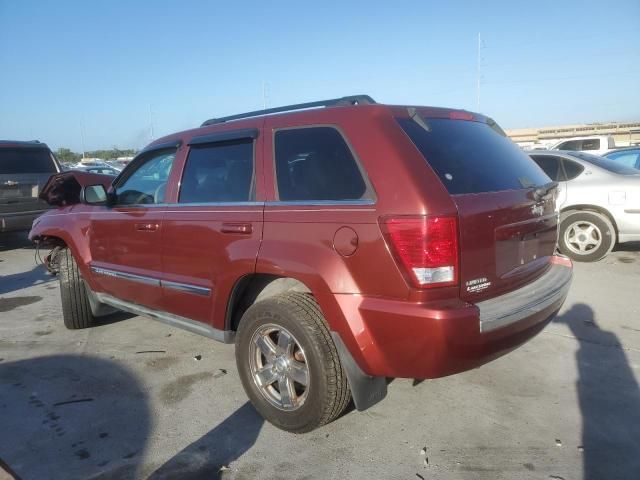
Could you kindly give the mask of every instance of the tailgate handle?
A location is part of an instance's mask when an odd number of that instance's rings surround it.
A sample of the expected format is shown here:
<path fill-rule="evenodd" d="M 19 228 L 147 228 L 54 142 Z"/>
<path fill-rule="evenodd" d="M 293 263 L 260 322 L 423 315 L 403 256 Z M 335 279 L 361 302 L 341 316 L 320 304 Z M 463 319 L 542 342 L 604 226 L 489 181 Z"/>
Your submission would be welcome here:
<path fill-rule="evenodd" d="M 138 231 L 142 231 L 151 232 L 157 231 L 159 226 L 158 224 L 150 223 L 136 223 L 134 228 Z"/>
<path fill-rule="evenodd" d="M 252 234 L 252 223 L 222 223 L 221 233 L 231 233 Z"/>

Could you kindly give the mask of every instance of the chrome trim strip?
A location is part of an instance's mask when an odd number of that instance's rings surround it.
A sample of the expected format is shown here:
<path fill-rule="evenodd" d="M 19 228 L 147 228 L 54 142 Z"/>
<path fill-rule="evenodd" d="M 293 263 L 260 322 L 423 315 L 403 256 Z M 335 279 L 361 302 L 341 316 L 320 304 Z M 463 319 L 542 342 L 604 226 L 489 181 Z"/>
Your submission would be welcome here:
<path fill-rule="evenodd" d="M 624 211 L 625 213 L 634 214 L 640 214 L 640 209 L 625 209 Z"/>
<path fill-rule="evenodd" d="M 278 207 L 285 206 L 328 206 L 343 205 L 347 206 L 366 205 L 375 205 L 376 201 L 372 199 L 358 199 L 354 200 L 335 200 L 297 201 L 271 201 L 265 202 L 265 206 L 274 206 Z"/>
<path fill-rule="evenodd" d="M 203 296 L 209 296 L 211 293 L 211 288 L 203 287 L 177 282 L 162 280 L 160 282 L 161 287 L 184 292 L 198 295 Z"/>
<path fill-rule="evenodd" d="M 265 202 L 251 201 L 244 202 L 210 202 L 178 203 L 169 203 L 147 204 L 115 205 L 112 209 L 116 210 L 132 208 L 164 208 L 187 207 L 233 207 L 256 206 L 263 206 Z"/>
<path fill-rule="evenodd" d="M 113 270 L 94 266 L 89 267 L 93 273 L 100 275 L 116 278 L 123 279 L 148 285 L 156 286 L 160 287 L 160 280 L 156 278 L 123 272 Z"/>
<path fill-rule="evenodd" d="M 236 332 L 229 330 L 219 330 L 207 324 L 166 312 L 152 309 L 144 306 L 118 299 L 107 294 L 95 292 L 95 295 L 100 302 L 125 311 L 138 315 L 146 316 L 170 325 L 225 343 L 233 343 Z"/>

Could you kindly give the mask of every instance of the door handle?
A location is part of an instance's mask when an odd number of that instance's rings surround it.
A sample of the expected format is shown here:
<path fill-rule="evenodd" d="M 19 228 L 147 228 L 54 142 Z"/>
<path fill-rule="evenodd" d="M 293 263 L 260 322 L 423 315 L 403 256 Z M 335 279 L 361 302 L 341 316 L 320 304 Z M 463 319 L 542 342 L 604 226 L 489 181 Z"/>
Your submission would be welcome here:
<path fill-rule="evenodd" d="M 230 233 L 251 234 L 252 232 L 252 223 L 222 223 L 221 233 Z"/>
<path fill-rule="evenodd" d="M 140 231 L 153 232 L 157 230 L 159 226 L 158 224 L 150 223 L 136 223 L 134 228 L 138 231 Z"/>

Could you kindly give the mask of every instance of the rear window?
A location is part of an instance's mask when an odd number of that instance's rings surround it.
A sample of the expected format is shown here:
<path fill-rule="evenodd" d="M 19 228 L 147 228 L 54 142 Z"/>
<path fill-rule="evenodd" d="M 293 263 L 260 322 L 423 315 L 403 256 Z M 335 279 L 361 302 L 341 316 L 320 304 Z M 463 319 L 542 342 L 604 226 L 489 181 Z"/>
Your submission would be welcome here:
<path fill-rule="evenodd" d="M 42 148 L 0 148 L 0 174 L 23 174 L 46 173 L 56 173 L 56 168 L 49 151 Z"/>
<path fill-rule="evenodd" d="M 368 196 L 367 186 L 355 158 L 340 132 L 332 127 L 314 127 L 296 128 L 277 131 L 275 135 L 275 161 L 279 201 L 340 201 L 357 200 Z"/>
<path fill-rule="evenodd" d="M 446 119 L 424 119 L 429 131 L 410 118 L 398 118 L 397 121 L 436 173 L 449 192 L 455 194 L 479 193 L 527 188 L 547 184 L 550 180 L 531 158 L 509 139 L 485 123 Z"/>

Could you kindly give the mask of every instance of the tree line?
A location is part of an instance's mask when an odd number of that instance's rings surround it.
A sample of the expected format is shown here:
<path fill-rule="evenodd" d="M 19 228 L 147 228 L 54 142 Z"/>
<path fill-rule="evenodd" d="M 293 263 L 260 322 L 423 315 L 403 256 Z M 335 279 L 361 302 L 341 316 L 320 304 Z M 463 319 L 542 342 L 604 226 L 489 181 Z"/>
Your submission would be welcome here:
<path fill-rule="evenodd" d="M 138 152 L 134 149 L 121 149 L 114 147 L 111 149 L 104 149 L 85 152 L 84 156 L 88 158 L 99 158 L 105 160 L 112 160 L 121 157 L 133 156 Z M 57 159 L 63 163 L 78 163 L 83 157 L 82 153 L 73 152 L 68 148 L 61 147 L 54 152 Z"/>

